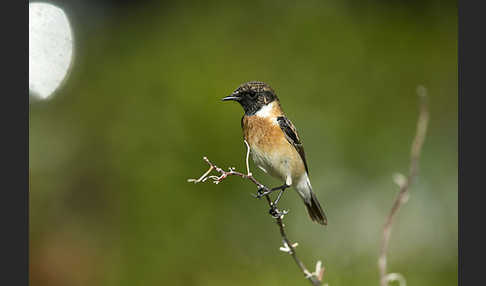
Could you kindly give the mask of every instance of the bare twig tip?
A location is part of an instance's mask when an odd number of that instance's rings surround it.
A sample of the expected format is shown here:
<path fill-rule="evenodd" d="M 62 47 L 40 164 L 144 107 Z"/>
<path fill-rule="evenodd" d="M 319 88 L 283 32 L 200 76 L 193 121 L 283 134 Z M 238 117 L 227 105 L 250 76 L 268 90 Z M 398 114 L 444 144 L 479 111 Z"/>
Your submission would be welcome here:
<path fill-rule="evenodd" d="M 416 91 L 418 95 L 418 96 L 422 97 L 426 97 L 427 95 L 427 89 L 422 85 L 418 85 Z"/>
<path fill-rule="evenodd" d="M 406 280 L 404 276 L 398 273 L 390 273 L 386 275 L 386 281 L 389 282 L 397 281 L 398 282 L 400 286 L 406 286 Z"/>
<path fill-rule="evenodd" d="M 393 174 L 393 181 L 397 184 L 399 188 L 403 188 L 407 182 L 407 180 L 406 176 L 400 173 L 397 173 Z"/>
<path fill-rule="evenodd" d="M 322 281 L 325 270 L 325 268 L 326 267 L 322 266 L 322 261 L 319 260 L 318 262 L 317 260 L 315 273 L 316 275 L 318 280 L 321 281 Z"/>

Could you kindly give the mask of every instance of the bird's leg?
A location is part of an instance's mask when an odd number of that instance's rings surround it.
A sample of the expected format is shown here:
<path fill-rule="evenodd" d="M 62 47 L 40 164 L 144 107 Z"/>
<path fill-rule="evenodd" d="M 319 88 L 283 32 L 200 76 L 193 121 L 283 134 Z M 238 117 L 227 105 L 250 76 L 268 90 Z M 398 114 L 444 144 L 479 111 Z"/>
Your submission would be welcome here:
<path fill-rule="evenodd" d="M 284 190 L 289 187 L 287 184 L 284 184 L 284 185 L 277 187 L 273 188 L 269 190 L 267 189 L 266 191 L 265 189 L 260 187 L 257 192 L 256 198 L 260 198 L 273 192 L 279 190 Z"/>
<path fill-rule="evenodd" d="M 287 214 L 288 212 L 287 210 L 279 211 L 277 207 L 277 204 L 281 198 L 287 187 L 289 187 L 290 186 L 286 185 L 280 191 L 276 199 L 276 200 L 271 203 L 271 207 L 269 211 L 270 214 L 275 218 L 281 217 L 283 215 Z"/>
<path fill-rule="evenodd" d="M 277 205 L 277 204 L 282 196 L 284 192 L 286 189 L 287 188 L 283 188 L 282 191 L 281 189 L 276 199 L 272 204 L 275 208 Z"/>
<path fill-rule="evenodd" d="M 272 217 L 277 218 L 281 217 L 289 212 L 287 210 L 283 210 L 281 211 L 277 209 L 277 204 L 281 198 L 286 188 L 290 187 L 289 185 L 285 184 L 284 185 L 270 189 L 262 185 L 258 186 L 257 194 L 253 196 L 256 198 L 260 198 L 264 196 L 266 196 L 274 191 L 280 190 L 276 200 L 272 202 L 269 196 L 268 197 L 269 202 L 271 207 L 270 208 L 269 212 Z"/>

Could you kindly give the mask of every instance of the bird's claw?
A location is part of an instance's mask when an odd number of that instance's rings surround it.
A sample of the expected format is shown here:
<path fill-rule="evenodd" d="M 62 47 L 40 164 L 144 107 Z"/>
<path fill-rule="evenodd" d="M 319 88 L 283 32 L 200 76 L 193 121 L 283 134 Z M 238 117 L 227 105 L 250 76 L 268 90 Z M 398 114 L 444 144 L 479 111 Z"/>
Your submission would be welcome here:
<path fill-rule="evenodd" d="M 259 199 L 272 192 L 268 190 L 266 190 L 266 188 L 259 186 L 256 195 L 252 195 L 256 198 Z"/>
<path fill-rule="evenodd" d="M 281 211 L 276 208 L 272 208 L 269 210 L 269 214 L 274 218 L 280 218 L 284 215 L 288 214 L 288 211 L 287 210 L 283 210 Z"/>

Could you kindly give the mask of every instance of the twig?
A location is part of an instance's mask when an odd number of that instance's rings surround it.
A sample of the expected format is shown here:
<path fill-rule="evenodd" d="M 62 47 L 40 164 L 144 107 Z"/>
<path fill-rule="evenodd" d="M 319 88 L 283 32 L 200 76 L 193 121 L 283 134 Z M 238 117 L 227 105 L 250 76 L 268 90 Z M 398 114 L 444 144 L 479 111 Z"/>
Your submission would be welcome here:
<path fill-rule="evenodd" d="M 380 276 L 380 286 L 387 286 L 389 281 L 394 280 L 402 281 L 401 285 L 405 283 L 405 279 L 401 275 L 394 273 L 387 274 L 387 253 L 389 245 L 389 241 L 391 234 L 391 229 L 393 224 L 393 220 L 401 206 L 407 201 L 409 188 L 416 176 L 418 171 L 418 165 L 421 151 L 426 135 L 429 118 L 429 115 L 427 101 L 427 95 L 425 87 L 420 86 L 416 89 L 420 100 L 420 110 L 415 137 L 411 147 L 410 164 L 408 178 L 400 174 L 396 176 L 395 181 L 399 186 L 400 189 L 384 225 L 382 242 L 380 254 L 378 261 L 379 272 Z M 396 278 L 401 276 L 401 279 Z"/>
<path fill-rule="evenodd" d="M 311 273 L 297 256 L 295 249 L 298 243 L 292 244 L 288 238 L 284 228 L 283 219 L 284 215 L 288 213 L 286 210 L 279 211 L 270 198 L 269 194 L 265 194 L 265 198 L 270 208 L 270 213 L 279 227 L 281 237 L 282 237 L 284 247 L 280 247 L 281 250 L 290 254 L 299 268 L 304 274 L 306 279 L 307 279 L 315 286 L 321 285 L 322 280 L 325 268 L 320 266 L 323 264 L 319 260 L 316 265 L 316 271 Z M 247 146 L 246 161 L 247 174 L 235 171 L 234 166 L 227 171 L 220 168 L 210 161 L 207 157 L 203 157 L 203 160 L 209 165 L 209 169 L 198 179 L 188 179 L 188 182 L 199 183 L 211 179 L 217 185 L 229 176 L 237 176 L 250 181 L 256 185 L 260 191 L 268 192 L 270 189 L 255 179 L 250 171 L 249 164 L 249 158 L 250 148 L 245 139 L 246 148 Z M 220 176 L 208 175 L 214 170 L 221 175 Z"/>

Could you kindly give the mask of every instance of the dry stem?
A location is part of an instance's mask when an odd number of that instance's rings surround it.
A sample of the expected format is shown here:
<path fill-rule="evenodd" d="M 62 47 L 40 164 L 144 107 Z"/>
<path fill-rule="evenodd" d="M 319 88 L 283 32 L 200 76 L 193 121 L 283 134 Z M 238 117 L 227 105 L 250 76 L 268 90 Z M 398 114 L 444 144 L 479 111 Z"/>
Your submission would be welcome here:
<path fill-rule="evenodd" d="M 386 221 L 384 226 L 382 244 L 378 263 L 380 278 L 380 286 L 388 286 L 388 281 L 393 280 L 394 274 L 395 273 L 387 274 L 387 253 L 389 245 L 389 241 L 391 234 L 391 229 L 393 224 L 393 220 L 401 206 L 407 201 L 409 188 L 417 174 L 418 170 L 418 165 L 421 151 L 426 135 L 429 118 L 426 89 L 422 86 L 420 86 L 416 89 L 420 99 L 420 111 L 417 125 L 416 134 L 411 147 L 410 164 L 408 177 L 399 177 L 395 180 L 400 188 Z"/>
<path fill-rule="evenodd" d="M 286 234 L 283 222 L 283 218 L 287 211 L 279 211 L 270 198 L 269 194 L 265 194 L 265 198 L 270 208 L 270 213 L 275 220 L 279 227 L 280 233 L 284 246 L 279 249 L 290 254 L 293 258 L 295 262 L 308 280 L 315 286 L 321 285 L 322 280 L 325 268 L 320 266 L 322 265 L 321 261 L 317 261 L 315 272 L 311 273 L 297 256 L 295 248 L 298 244 L 296 243 L 292 244 Z M 216 184 L 220 183 L 229 176 L 237 176 L 250 181 L 256 185 L 261 190 L 265 192 L 269 191 L 270 189 L 255 179 L 250 171 L 249 164 L 250 147 L 246 141 L 244 141 L 247 147 L 246 162 L 247 174 L 235 171 L 235 168 L 229 168 L 229 172 L 220 168 L 210 161 L 207 157 L 203 157 L 203 160 L 209 165 L 209 169 L 198 179 L 189 179 L 188 182 L 200 183 L 210 179 Z M 209 175 L 213 170 L 220 174 L 221 176 Z"/>

